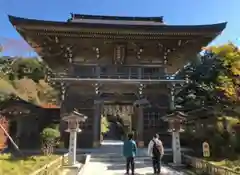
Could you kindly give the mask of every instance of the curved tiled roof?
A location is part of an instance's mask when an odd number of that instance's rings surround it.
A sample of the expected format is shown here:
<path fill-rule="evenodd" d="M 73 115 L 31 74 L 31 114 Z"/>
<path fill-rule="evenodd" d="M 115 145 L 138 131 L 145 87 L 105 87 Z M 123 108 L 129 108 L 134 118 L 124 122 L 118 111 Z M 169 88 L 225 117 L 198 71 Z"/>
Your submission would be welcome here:
<path fill-rule="evenodd" d="M 44 26 L 64 27 L 71 28 L 102 28 L 129 29 L 138 30 L 145 29 L 158 32 L 192 32 L 217 33 L 221 32 L 225 29 L 227 22 L 205 25 L 161 25 L 163 24 L 158 22 L 156 23 L 136 23 L 132 22 L 124 23 L 125 22 L 119 23 L 109 23 L 99 22 L 88 20 L 90 21 L 82 20 L 84 21 L 78 20 L 78 22 L 70 22 L 50 21 L 40 20 L 17 17 L 9 15 L 9 19 L 12 24 L 13 25 L 22 27 L 20 26 L 30 25 L 39 26 L 39 28 L 44 28 Z"/>
<path fill-rule="evenodd" d="M 167 56 L 170 58 L 176 57 L 181 54 L 181 59 L 170 59 L 170 65 L 174 64 L 177 65 L 175 69 L 169 69 L 170 73 L 187 63 L 184 60 L 201 50 L 201 47 L 206 45 L 219 35 L 225 28 L 227 23 L 225 22 L 216 24 L 202 25 L 166 25 L 159 21 L 157 21 L 157 17 L 147 18 L 149 17 L 123 17 L 84 15 L 72 15 L 72 19 L 67 21 L 50 21 L 31 19 L 9 16 L 9 20 L 16 29 L 31 46 L 35 48 L 37 52 L 41 55 L 46 62 L 53 67 L 60 67 L 66 63 L 66 59 L 60 57 L 64 57 L 62 50 L 59 44 L 53 45 L 54 49 L 50 50 L 48 49 L 50 42 L 43 44 L 45 38 L 48 42 L 49 36 L 65 38 L 66 40 L 62 42 L 68 41 L 71 46 L 71 42 L 75 42 L 70 38 L 98 39 L 105 40 L 105 39 L 114 41 L 119 40 L 124 40 L 128 41 L 135 40 L 144 44 L 147 41 L 153 41 L 167 43 L 168 47 L 177 47 L 177 49 Z M 183 40 L 184 44 L 178 42 Z M 191 47 L 190 49 L 186 49 L 186 47 Z M 74 52 L 78 52 L 76 48 Z M 43 52 L 41 54 L 41 48 Z"/>

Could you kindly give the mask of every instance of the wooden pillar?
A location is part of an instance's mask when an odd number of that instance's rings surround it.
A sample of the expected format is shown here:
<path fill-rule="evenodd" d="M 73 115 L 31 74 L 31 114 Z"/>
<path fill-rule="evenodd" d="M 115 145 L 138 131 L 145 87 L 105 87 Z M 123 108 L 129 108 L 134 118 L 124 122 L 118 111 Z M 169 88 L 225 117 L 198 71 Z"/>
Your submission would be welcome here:
<path fill-rule="evenodd" d="M 143 132 L 144 126 L 143 121 L 144 123 L 143 112 L 143 108 L 140 104 L 137 108 L 137 106 L 135 107 L 137 112 L 137 138 L 138 147 L 144 147 Z M 143 71 L 143 69 L 142 68 L 138 68 L 138 79 L 142 79 Z M 142 95 L 142 89 L 140 94 L 140 91 L 139 93 L 139 97 L 143 96 Z"/>
<path fill-rule="evenodd" d="M 169 98 L 170 105 L 169 103 L 170 107 L 169 105 L 170 110 L 174 110 L 175 108 L 175 96 L 174 92 L 175 88 L 174 90 L 175 86 L 175 84 L 171 84 L 171 85 L 170 89 L 171 87 L 170 92 L 170 98 L 169 96 L 170 100 Z"/>
<path fill-rule="evenodd" d="M 69 97 L 70 89 L 70 88 L 65 87 L 65 84 L 63 83 L 61 83 L 61 95 L 60 99 L 61 97 L 60 114 L 60 119 L 65 116 L 65 115 L 71 111 L 72 110 L 67 107 L 69 106 L 68 104 L 70 101 Z M 65 121 L 61 120 L 60 121 L 60 127 L 59 125 L 60 133 L 60 140 L 64 143 L 64 147 L 67 148 L 68 148 L 69 144 L 69 133 L 66 133 L 65 131 L 67 128 L 67 123 Z"/>
<path fill-rule="evenodd" d="M 64 144 L 64 148 L 68 148 L 69 144 L 69 134 L 64 131 L 67 129 L 67 123 L 65 121 L 61 120 L 60 121 L 59 129 L 60 131 L 60 139 Z M 66 102 L 63 98 L 60 106 L 60 120 L 66 113 L 66 108 L 65 104 Z"/>
<path fill-rule="evenodd" d="M 144 147 L 143 131 L 144 127 L 144 122 L 143 113 L 143 109 L 140 105 L 139 107 L 136 107 L 137 114 L 136 118 L 137 116 L 137 139 L 138 147 Z"/>
<path fill-rule="evenodd" d="M 101 116 L 102 102 L 98 100 L 95 100 L 94 103 L 94 112 L 93 127 L 93 147 L 98 147 L 100 146 L 101 136 Z"/>

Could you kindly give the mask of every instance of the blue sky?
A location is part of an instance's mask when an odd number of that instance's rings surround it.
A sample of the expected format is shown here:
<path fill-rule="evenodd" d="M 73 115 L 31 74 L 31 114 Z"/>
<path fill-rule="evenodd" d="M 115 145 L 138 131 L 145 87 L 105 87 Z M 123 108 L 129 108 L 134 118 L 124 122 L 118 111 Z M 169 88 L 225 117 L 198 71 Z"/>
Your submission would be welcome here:
<path fill-rule="evenodd" d="M 237 38 L 240 38 L 240 0 L 68 0 L 70 1 L 61 0 L 0 0 L 0 38 L 13 38 L 20 39 L 20 37 L 8 21 L 7 14 L 9 14 L 22 17 L 46 20 L 50 20 L 65 21 L 69 17 L 71 12 L 75 13 L 88 14 L 113 15 L 122 16 L 164 16 L 165 23 L 174 25 L 183 24 L 190 25 L 218 23 L 219 22 L 227 21 L 228 23 L 227 27 L 223 34 L 214 41 L 213 44 L 222 44 L 228 42 L 229 40 L 240 45 L 240 41 L 237 41 Z"/>

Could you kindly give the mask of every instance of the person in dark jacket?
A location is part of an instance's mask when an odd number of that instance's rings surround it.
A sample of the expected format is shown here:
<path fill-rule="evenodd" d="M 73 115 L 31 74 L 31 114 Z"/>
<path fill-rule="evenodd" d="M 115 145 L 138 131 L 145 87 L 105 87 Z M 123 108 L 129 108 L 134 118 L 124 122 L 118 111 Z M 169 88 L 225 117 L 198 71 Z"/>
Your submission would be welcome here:
<path fill-rule="evenodd" d="M 123 154 L 126 159 L 126 174 L 129 174 L 129 170 L 131 165 L 131 169 L 132 175 L 134 175 L 134 171 L 135 169 L 134 165 L 135 163 L 134 159 L 136 155 L 137 149 L 136 143 L 133 139 L 133 134 L 132 133 L 128 134 L 128 139 L 124 141 L 123 150 Z"/>

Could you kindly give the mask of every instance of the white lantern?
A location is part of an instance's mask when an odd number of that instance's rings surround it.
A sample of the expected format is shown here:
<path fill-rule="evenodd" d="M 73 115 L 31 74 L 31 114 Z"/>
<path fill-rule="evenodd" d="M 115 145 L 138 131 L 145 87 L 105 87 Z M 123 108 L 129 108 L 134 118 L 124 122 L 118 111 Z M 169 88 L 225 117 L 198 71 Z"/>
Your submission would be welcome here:
<path fill-rule="evenodd" d="M 79 127 L 79 123 L 86 120 L 87 118 L 86 116 L 82 114 L 75 111 L 74 110 L 71 114 L 64 117 L 63 116 L 63 120 L 67 122 L 68 123 L 68 127 L 66 131 L 67 132 L 75 131 L 79 132 L 81 131 Z"/>

